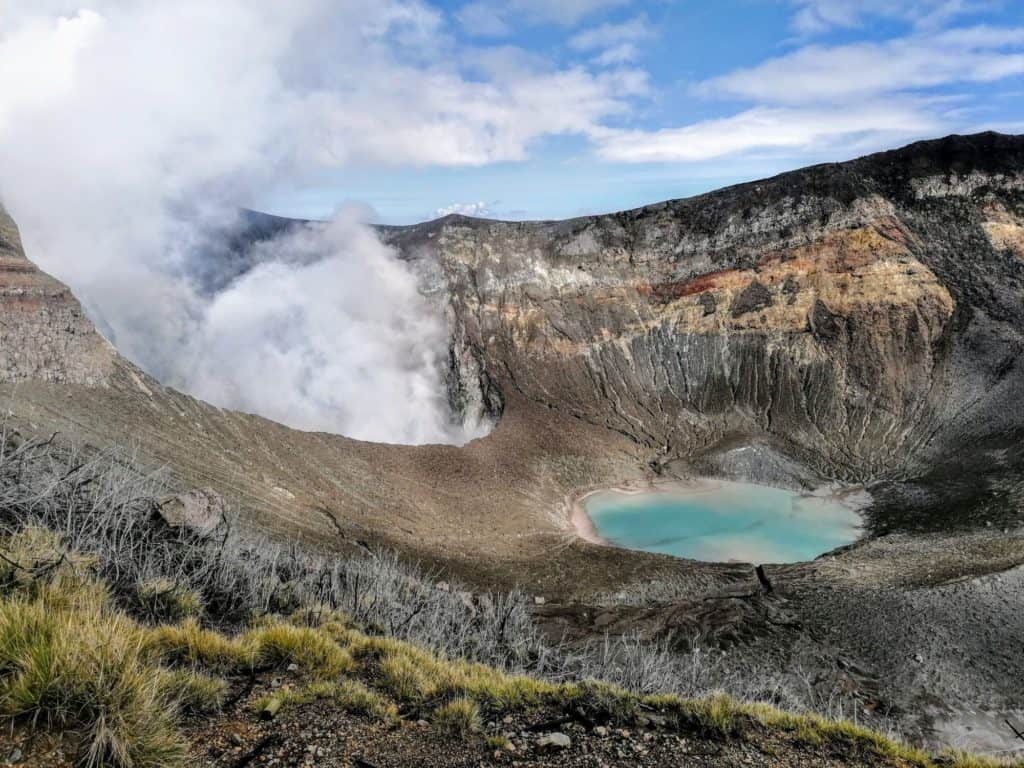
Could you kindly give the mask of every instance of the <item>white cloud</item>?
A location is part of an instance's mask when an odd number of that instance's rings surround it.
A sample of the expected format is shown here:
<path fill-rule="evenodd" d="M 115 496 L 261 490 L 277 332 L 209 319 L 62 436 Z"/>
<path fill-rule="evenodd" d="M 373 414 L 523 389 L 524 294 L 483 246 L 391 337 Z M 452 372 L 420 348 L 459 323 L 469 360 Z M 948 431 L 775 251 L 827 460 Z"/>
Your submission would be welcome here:
<path fill-rule="evenodd" d="M 799 8 L 793 19 L 794 29 L 805 34 L 818 34 L 837 28 L 852 28 L 860 26 L 870 17 L 881 17 L 901 20 L 919 27 L 934 27 L 955 17 L 973 13 L 990 6 L 990 2 L 974 0 L 793 0 L 793 5 Z"/>
<path fill-rule="evenodd" d="M 460 62 L 472 73 L 479 75 L 478 79 L 489 80 L 510 81 L 519 77 L 540 74 L 553 71 L 554 68 L 550 59 L 539 53 L 512 45 L 490 45 L 483 47 L 472 47 L 461 52 Z"/>
<path fill-rule="evenodd" d="M 899 39 L 832 46 L 809 45 L 761 63 L 698 83 L 691 92 L 709 98 L 741 99 L 751 106 L 730 116 L 659 130 L 608 131 L 599 136 L 598 152 L 604 159 L 623 162 L 699 162 L 728 156 L 783 155 L 795 161 L 869 151 L 962 127 L 975 101 L 949 91 L 949 86 L 967 83 L 986 83 L 1024 74 L 1024 29 L 975 26 L 938 31 L 921 29 Z M 923 2 L 910 7 L 889 3 L 854 4 L 822 1 L 801 3 L 834 25 L 854 26 L 865 13 L 904 13 L 916 23 L 965 10 L 965 5 Z M 938 97 L 933 89 L 945 86 L 946 90 Z"/>
<path fill-rule="evenodd" d="M 616 72 L 596 75 L 580 67 L 547 72 L 520 71 L 505 79 L 473 83 L 452 72 L 423 70 L 396 66 L 385 69 L 364 71 L 358 88 L 346 93 L 343 101 L 328 97 L 297 130 L 310 133 L 311 146 L 318 146 L 322 164 L 359 163 L 434 165 L 476 165 L 525 159 L 532 143 L 546 136 L 592 133 L 609 116 L 626 113 L 629 108 L 623 97 L 643 93 L 647 83 L 640 72 Z"/>
<path fill-rule="evenodd" d="M 603 51 L 592 59 L 592 63 L 599 66 L 613 66 L 630 63 L 636 61 L 640 56 L 640 51 L 638 47 L 631 43 L 623 43 Z"/>
<path fill-rule="evenodd" d="M 532 25 L 552 24 L 569 27 L 575 26 L 587 17 L 599 12 L 631 4 L 631 0 L 560 0 L 556 3 L 549 0 L 475 0 L 461 7 L 456 15 L 460 23 L 468 34 L 483 36 L 499 36 L 509 34 L 517 23 Z"/>
<path fill-rule="evenodd" d="M 439 218 L 450 215 L 455 214 L 478 217 L 487 217 L 490 213 L 490 205 L 482 201 L 469 203 L 454 203 L 450 205 L 439 208 L 435 211 L 435 217 Z"/>
<path fill-rule="evenodd" d="M 0 41 L 0 94 L 4 95 L 0 103 L 0 131 L 6 122 L 17 119 L 20 111 L 43 107 L 50 101 L 66 97 L 71 90 L 76 59 L 80 51 L 89 45 L 92 38 L 101 31 L 102 17 L 92 11 L 84 10 L 73 16 L 54 20 L 37 19 L 17 28 L 16 32 Z"/>
<path fill-rule="evenodd" d="M 568 39 L 569 47 L 575 50 L 585 52 L 597 52 L 592 62 L 600 66 L 608 66 L 622 64 L 634 61 L 639 57 L 640 51 L 637 44 L 654 36 L 654 30 L 645 16 L 639 16 L 619 24 L 607 23 L 581 31 Z"/>
<path fill-rule="evenodd" d="M 1024 72 L 1024 29 L 1000 29 L 988 27 L 975 27 L 934 34 L 908 37 L 877 43 L 859 43 L 833 47 L 809 46 L 758 65 L 706 81 L 697 88 L 700 94 L 712 96 L 719 95 L 780 103 L 842 102 L 850 99 L 955 83 L 992 81 Z"/>
<path fill-rule="evenodd" d="M 214 6 L 195 0 L 169 4 L 147 0 L 125 3 L 98 0 L 98 11 L 67 20 L 37 12 L 0 39 L 4 55 L 0 61 L 0 110 L 19 109 L 19 120 L 26 123 L 33 100 L 59 99 L 64 106 L 79 98 L 125 113 L 128 129 L 138 129 L 139 144 L 151 128 L 155 147 L 171 129 L 189 133 L 204 156 L 184 152 L 181 159 L 195 157 L 197 165 L 215 161 L 210 176 L 239 160 L 235 152 L 269 152 L 277 161 L 310 166 L 353 162 L 467 165 L 521 158 L 536 139 L 567 132 L 586 133 L 606 117 L 627 110 L 625 78 L 639 84 L 639 74 L 597 75 L 581 67 L 524 71 L 492 68 L 484 79 L 464 77 L 435 11 L 414 0 L 343 0 L 306 0 L 291 4 L 227 0 Z M 49 80 L 32 77 L 33 88 L 24 87 L 25 71 L 53 73 Z M 81 83 L 77 93 L 66 93 L 72 75 Z M 144 123 L 169 121 L 169 130 Z M 23 9 L 45 6 L 24 0 Z M 185 141 L 166 142 L 180 150 Z M 254 116 L 256 129 L 246 127 Z"/>
<path fill-rule="evenodd" d="M 654 31 L 645 16 L 639 16 L 619 24 L 607 23 L 578 32 L 569 39 L 569 46 L 575 50 L 584 51 L 589 51 L 608 48 L 626 42 L 639 42 L 652 36 Z"/>
<path fill-rule="evenodd" d="M 456 14 L 457 20 L 464 30 L 471 35 L 483 37 L 501 37 L 511 34 L 512 26 L 508 12 L 501 4 L 484 0 L 464 5 Z"/>
<path fill-rule="evenodd" d="M 877 106 L 849 106 L 843 110 L 808 108 L 775 108 L 759 107 L 728 117 L 700 122 L 683 127 L 653 131 L 630 131 L 610 132 L 602 138 L 598 151 L 603 159 L 619 162 L 695 162 L 758 150 L 787 150 L 803 154 L 828 150 L 840 151 L 847 155 L 880 148 L 899 140 L 935 131 L 941 124 L 926 112 L 912 107 L 886 104 Z"/>

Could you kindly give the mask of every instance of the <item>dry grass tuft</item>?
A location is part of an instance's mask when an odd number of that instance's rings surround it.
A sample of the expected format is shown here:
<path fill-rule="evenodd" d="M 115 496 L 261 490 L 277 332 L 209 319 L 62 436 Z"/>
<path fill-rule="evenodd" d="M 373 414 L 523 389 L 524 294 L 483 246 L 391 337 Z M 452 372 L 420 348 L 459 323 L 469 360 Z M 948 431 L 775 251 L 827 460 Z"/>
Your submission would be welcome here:
<path fill-rule="evenodd" d="M 190 618 L 197 618 L 202 615 L 204 608 L 202 597 L 197 591 L 178 584 L 169 579 L 158 578 L 140 582 L 136 585 L 134 597 L 138 613 L 149 620 L 158 623 L 177 622 Z"/>
<path fill-rule="evenodd" d="M 223 634 L 202 628 L 195 619 L 189 619 L 177 625 L 163 625 L 153 628 L 146 633 L 144 641 L 144 650 L 149 657 L 157 661 L 180 666 L 198 667 L 221 673 L 238 673 L 250 670 L 255 666 L 257 649 L 243 639 L 228 638 Z"/>
<path fill-rule="evenodd" d="M 334 678 L 353 669 L 354 663 L 348 651 L 342 648 L 324 631 L 282 622 L 277 622 L 252 630 L 241 638 L 241 646 L 254 648 L 260 663 L 280 666 L 295 663 L 303 674 L 326 679 Z"/>
<path fill-rule="evenodd" d="M 476 702 L 468 698 L 458 698 L 435 709 L 434 714 L 434 725 L 443 732 L 451 736 L 465 737 L 480 730 L 482 726 L 479 707 Z"/>
<path fill-rule="evenodd" d="M 79 731 L 82 736 L 81 763 L 86 766 L 114 765 L 141 768 L 178 765 L 185 753 L 185 746 L 173 723 L 177 705 L 167 687 L 164 671 L 146 662 L 142 654 L 143 634 L 139 626 L 126 617 L 111 610 L 103 598 L 106 591 L 77 572 L 75 560 L 56 546 L 42 559 L 42 538 L 34 534 L 8 541 L 5 547 L 19 574 L 9 582 L 0 603 L 0 714 L 9 718 Z M 45 562 L 51 564 L 37 569 L 25 564 Z"/>
<path fill-rule="evenodd" d="M 254 708 L 258 713 L 266 710 L 271 701 L 279 700 L 282 707 L 307 704 L 317 701 L 326 702 L 344 711 L 391 723 L 398 721 L 399 717 L 397 707 L 385 697 L 358 681 L 349 679 L 336 681 L 315 681 L 301 688 L 284 690 L 261 697 L 254 702 Z"/>
<path fill-rule="evenodd" d="M 225 680 L 207 675 L 197 671 L 185 669 L 162 670 L 160 681 L 161 690 L 169 700 L 175 702 L 182 711 L 193 713 L 212 713 L 220 709 L 224 702 L 229 685 Z"/>

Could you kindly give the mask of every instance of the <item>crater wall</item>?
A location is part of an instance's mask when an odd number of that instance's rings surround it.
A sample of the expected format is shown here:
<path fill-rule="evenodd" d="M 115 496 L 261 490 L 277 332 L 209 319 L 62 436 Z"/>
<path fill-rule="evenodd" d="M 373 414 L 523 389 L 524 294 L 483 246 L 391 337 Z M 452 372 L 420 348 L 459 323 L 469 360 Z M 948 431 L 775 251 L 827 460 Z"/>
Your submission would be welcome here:
<path fill-rule="evenodd" d="M 992 134 L 936 140 L 842 164 L 819 166 L 685 200 L 667 202 L 627 212 L 555 222 L 497 222 L 454 216 L 414 227 L 387 230 L 384 236 L 412 260 L 429 263 L 443 275 L 438 291 L 454 322 L 453 359 L 476 361 L 460 370 L 480 376 L 480 392 L 507 391 L 629 436 L 664 461 L 695 455 L 730 437 L 765 437 L 827 477 L 865 481 L 913 476 L 948 452 L 1016 432 L 1022 428 L 1022 282 L 1024 266 L 1024 139 Z M 456 376 L 460 393 L 475 385 Z M 475 400 L 495 403 L 494 395 L 481 394 Z"/>

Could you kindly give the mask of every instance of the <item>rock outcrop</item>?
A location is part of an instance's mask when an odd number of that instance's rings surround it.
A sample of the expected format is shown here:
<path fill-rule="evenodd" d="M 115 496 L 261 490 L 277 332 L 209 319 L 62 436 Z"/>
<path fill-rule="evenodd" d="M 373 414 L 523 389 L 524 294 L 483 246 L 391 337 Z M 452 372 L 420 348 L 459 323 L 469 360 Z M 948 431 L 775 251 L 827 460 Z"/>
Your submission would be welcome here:
<path fill-rule="evenodd" d="M 107 381 L 115 355 L 113 348 L 102 338 L 66 286 L 44 273 L 25 257 L 17 228 L 4 209 L 0 206 L 0 382 L 37 381 L 91 385 L 102 385 Z"/>
<path fill-rule="evenodd" d="M 201 537 L 209 536 L 226 522 L 227 504 L 220 494 L 210 489 L 192 489 L 166 499 L 160 504 L 158 511 L 161 518 L 172 528 L 183 529 Z"/>

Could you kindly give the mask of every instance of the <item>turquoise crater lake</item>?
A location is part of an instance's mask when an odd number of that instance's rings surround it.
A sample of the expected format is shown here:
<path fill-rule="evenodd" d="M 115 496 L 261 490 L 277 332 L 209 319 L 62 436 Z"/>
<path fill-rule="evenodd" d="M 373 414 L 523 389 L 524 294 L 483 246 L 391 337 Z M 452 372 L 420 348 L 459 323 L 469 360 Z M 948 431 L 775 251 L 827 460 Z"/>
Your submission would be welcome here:
<path fill-rule="evenodd" d="M 584 538 L 625 548 L 712 562 L 789 563 L 809 560 L 858 539 L 862 521 L 856 509 L 863 504 L 863 495 L 806 494 L 764 486 L 715 480 L 635 492 L 620 490 L 597 491 L 584 497 L 573 518 L 577 528 Z"/>

